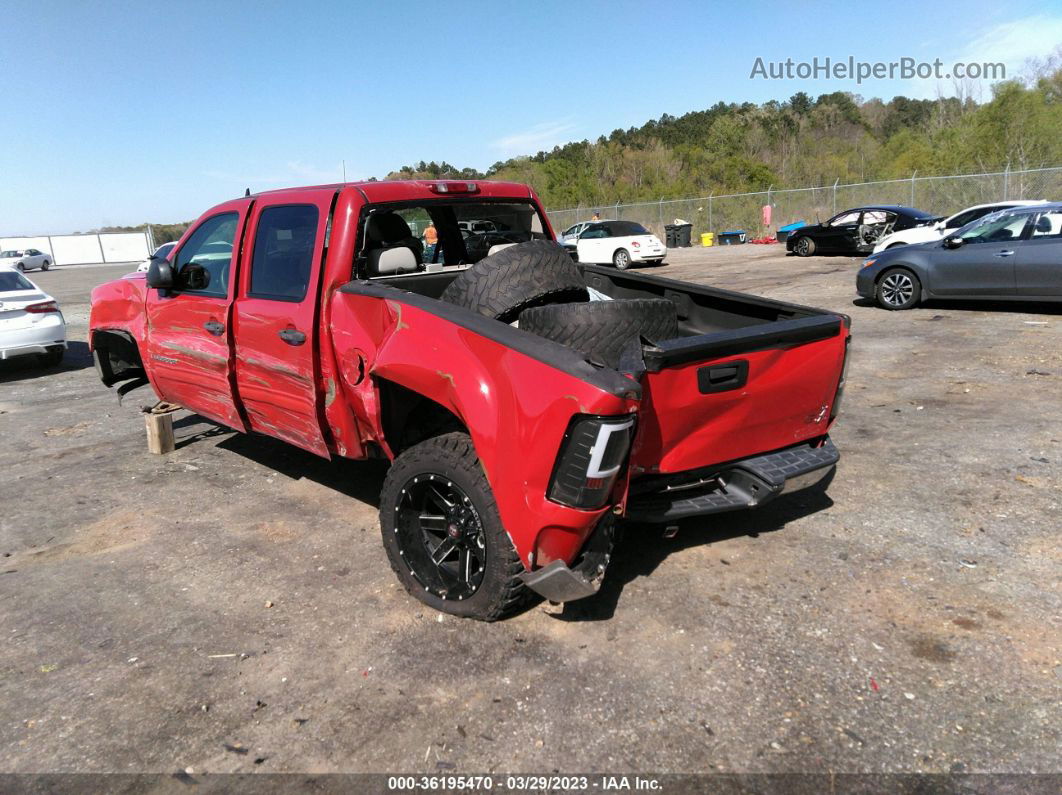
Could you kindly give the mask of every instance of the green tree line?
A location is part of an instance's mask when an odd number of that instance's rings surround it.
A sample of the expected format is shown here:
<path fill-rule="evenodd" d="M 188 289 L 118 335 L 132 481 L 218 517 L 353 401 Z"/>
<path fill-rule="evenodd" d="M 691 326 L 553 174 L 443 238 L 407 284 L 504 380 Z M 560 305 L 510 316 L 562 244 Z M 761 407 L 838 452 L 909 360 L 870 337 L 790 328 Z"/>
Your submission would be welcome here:
<path fill-rule="evenodd" d="M 898 96 L 889 101 L 865 99 L 840 91 L 812 97 L 801 91 L 782 103 L 722 103 L 677 117 L 669 115 L 590 141 L 573 142 L 544 151 L 495 163 L 485 172 L 433 162 L 404 167 L 387 175 L 387 179 L 434 178 L 488 178 L 530 183 L 549 209 L 765 190 L 769 187 L 802 187 L 909 177 L 916 171 L 921 176 L 1062 165 L 1062 72 L 1056 56 L 1030 77 L 994 84 L 991 98 L 981 104 L 966 96 L 926 100 Z"/>

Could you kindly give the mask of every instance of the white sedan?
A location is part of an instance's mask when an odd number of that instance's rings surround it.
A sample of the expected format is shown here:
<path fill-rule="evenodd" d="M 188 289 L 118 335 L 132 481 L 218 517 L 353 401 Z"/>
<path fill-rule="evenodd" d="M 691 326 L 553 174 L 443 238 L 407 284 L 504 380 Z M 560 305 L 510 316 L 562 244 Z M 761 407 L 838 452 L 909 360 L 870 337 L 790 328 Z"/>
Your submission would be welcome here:
<path fill-rule="evenodd" d="M 1009 200 L 1000 202 L 971 206 L 951 216 L 937 222 L 909 228 L 886 235 L 880 238 L 872 250 L 875 254 L 896 246 L 930 242 L 941 239 L 962 227 L 989 214 L 1002 210 L 1045 203 L 1045 200 Z"/>
<path fill-rule="evenodd" d="M 18 271 L 10 269 L 0 269 L 0 360 L 29 355 L 37 355 L 43 366 L 56 366 L 61 362 L 67 346 L 65 321 L 56 301 Z"/>
<path fill-rule="evenodd" d="M 38 269 L 48 270 L 54 260 L 51 256 L 33 248 L 0 251 L 0 268 L 8 267 L 23 271 Z"/>
<path fill-rule="evenodd" d="M 152 259 L 168 260 L 170 255 L 177 243 L 177 240 L 160 245 L 150 257 L 139 264 L 136 271 L 146 273 L 148 270 Z"/>
<path fill-rule="evenodd" d="M 659 239 L 638 223 L 626 221 L 602 221 L 589 224 L 580 234 L 576 246 L 579 263 L 613 264 L 617 269 L 625 270 L 633 263 L 662 263 L 668 250 Z"/>

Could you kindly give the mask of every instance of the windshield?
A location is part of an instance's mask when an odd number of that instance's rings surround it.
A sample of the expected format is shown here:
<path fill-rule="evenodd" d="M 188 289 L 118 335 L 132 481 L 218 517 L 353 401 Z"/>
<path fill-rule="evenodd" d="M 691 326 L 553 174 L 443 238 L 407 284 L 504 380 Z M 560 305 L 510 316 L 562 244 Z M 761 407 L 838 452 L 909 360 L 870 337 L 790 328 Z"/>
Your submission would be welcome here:
<path fill-rule="evenodd" d="M 9 250 L 7 251 L 0 251 L 0 258 L 16 258 L 22 255 L 20 251 L 14 250 Z"/>
<path fill-rule="evenodd" d="M 0 271 L 0 292 L 9 292 L 35 289 L 33 284 L 27 279 L 19 273 L 14 271 Z"/>

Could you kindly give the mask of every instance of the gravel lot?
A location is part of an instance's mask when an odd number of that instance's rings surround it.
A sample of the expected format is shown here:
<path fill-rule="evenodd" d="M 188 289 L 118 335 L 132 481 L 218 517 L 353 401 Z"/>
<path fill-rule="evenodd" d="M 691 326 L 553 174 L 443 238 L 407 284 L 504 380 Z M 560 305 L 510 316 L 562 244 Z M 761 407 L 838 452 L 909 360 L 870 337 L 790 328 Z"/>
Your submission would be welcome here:
<path fill-rule="evenodd" d="M 30 276 L 59 299 L 70 322 L 71 351 L 58 372 L 0 362 L 0 464 L 4 473 L 0 539 L 0 771 L 519 772 L 1059 772 L 1062 691 L 1059 496 L 1062 479 L 1062 310 L 1045 305 L 939 304 L 895 314 L 853 302 L 855 258 L 787 258 L 779 245 L 677 251 L 655 273 L 843 311 L 853 317 L 853 359 L 844 409 L 833 434 L 843 459 L 827 497 L 787 497 L 754 511 L 686 522 L 673 540 L 650 527 L 630 526 L 600 595 L 553 616 L 537 608 L 494 626 L 438 616 L 404 594 L 384 560 L 374 502 L 384 475 L 380 464 L 327 463 L 267 438 L 235 435 L 190 415 L 179 415 L 177 452 L 160 458 L 147 454 L 139 407 L 154 401 L 146 389 L 132 393 L 121 407 L 95 376 L 85 342 L 90 288 L 127 268 L 59 268 Z"/>

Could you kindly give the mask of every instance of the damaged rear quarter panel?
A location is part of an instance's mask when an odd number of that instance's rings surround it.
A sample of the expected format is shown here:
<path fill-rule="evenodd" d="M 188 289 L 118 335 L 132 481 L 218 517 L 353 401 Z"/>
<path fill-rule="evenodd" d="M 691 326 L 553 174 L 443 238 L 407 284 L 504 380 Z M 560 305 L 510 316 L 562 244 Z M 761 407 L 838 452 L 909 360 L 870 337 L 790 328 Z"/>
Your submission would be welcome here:
<path fill-rule="evenodd" d="M 497 502 L 500 517 L 525 565 L 530 566 L 540 531 L 549 528 L 550 543 L 533 561 L 538 566 L 560 557 L 570 563 L 603 511 L 579 511 L 545 499 L 553 467 L 570 419 L 575 413 L 624 414 L 637 405 L 635 401 L 617 396 L 490 338 L 403 301 L 341 292 L 334 295 L 331 316 L 332 335 L 344 389 L 362 428 L 371 428 L 378 440 L 383 439 L 375 377 L 386 379 L 434 400 L 454 413 L 467 427 Z"/>

